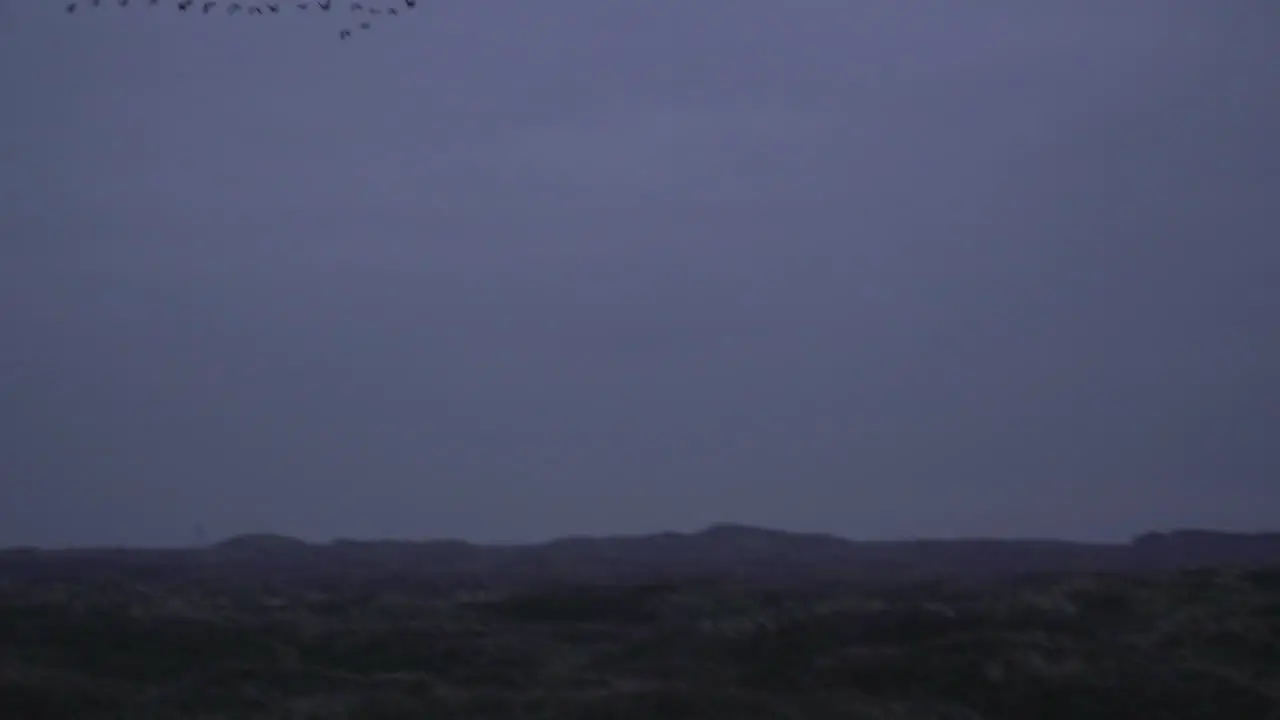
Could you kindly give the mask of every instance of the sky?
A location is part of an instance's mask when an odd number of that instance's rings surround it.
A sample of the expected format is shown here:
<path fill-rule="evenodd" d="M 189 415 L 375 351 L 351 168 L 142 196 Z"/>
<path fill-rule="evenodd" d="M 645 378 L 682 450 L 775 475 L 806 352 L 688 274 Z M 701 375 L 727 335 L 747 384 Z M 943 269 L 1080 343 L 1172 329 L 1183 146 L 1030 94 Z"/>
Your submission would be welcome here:
<path fill-rule="evenodd" d="M 868 539 L 975 536 L 1123 540 L 1144 531 L 1189 527 L 1251 531 L 1280 526 L 1280 46 L 1275 2 L 831 0 L 430 0 L 340 41 L 349 13 L 209 14 L 108 3 L 67 15 L 59 2 L 0 2 L 0 477 L 0 545 L 186 545 L 195 537 L 272 531 L 304 538 L 460 538 L 480 542 L 536 542 L 563 535 L 688 531 L 726 521 Z"/>

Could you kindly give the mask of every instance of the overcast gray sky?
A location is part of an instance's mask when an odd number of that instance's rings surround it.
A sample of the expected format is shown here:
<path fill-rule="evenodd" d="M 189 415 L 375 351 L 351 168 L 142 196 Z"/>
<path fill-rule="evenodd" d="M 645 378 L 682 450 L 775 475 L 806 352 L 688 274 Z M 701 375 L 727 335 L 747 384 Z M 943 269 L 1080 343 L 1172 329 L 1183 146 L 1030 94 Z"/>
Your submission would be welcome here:
<path fill-rule="evenodd" d="M 1273 2 L 751 0 L 421 0 L 419 8 L 340 43 L 338 15 L 210 16 L 108 3 L 70 16 L 55 2 L 0 2 L 0 544 L 187 544 L 199 522 L 212 537 L 267 530 L 306 537 L 453 537 L 506 543 L 561 535 L 686 530 L 725 520 L 867 538 L 976 535 L 1120 539 L 1145 530 L 1192 526 L 1247 530 L 1280 528 L 1280 16 Z"/>

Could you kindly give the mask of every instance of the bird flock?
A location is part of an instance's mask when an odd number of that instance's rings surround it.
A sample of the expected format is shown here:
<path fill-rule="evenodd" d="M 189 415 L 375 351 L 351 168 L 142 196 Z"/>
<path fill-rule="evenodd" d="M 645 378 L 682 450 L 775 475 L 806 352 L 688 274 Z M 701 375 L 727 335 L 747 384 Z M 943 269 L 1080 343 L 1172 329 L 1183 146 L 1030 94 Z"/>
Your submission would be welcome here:
<path fill-rule="evenodd" d="M 214 12 L 224 12 L 228 15 L 235 15 L 242 12 L 247 15 L 277 15 L 283 12 L 305 12 L 328 13 L 335 10 L 334 3 L 339 2 L 337 12 L 341 12 L 344 4 L 341 0 L 293 0 L 285 2 L 265 1 L 245 3 L 228 0 L 170 0 L 163 5 L 174 5 L 180 12 L 196 12 L 208 15 Z M 351 2 L 345 5 L 353 17 L 353 24 L 340 30 L 338 38 L 345 40 L 353 36 L 354 32 L 372 29 L 374 17 L 393 17 L 416 9 L 419 0 L 385 0 L 385 4 L 374 5 L 361 2 Z M 76 0 L 66 5 L 66 13 L 73 14 L 83 8 L 97 8 L 107 5 L 115 4 L 123 8 L 131 5 L 131 0 Z M 158 7 L 162 4 L 161 0 L 135 0 L 132 4 Z"/>

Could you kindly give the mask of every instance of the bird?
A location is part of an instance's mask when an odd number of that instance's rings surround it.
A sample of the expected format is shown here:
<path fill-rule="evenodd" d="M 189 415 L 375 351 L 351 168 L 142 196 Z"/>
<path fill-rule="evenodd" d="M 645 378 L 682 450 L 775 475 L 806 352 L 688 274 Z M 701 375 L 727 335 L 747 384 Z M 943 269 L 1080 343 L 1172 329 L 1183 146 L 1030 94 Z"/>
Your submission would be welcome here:
<path fill-rule="evenodd" d="M 279 5 L 272 3 L 267 3 L 266 5 L 269 11 L 273 13 L 279 13 Z"/>
<path fill-rule="evenodd" d="M 398 15 L 398 12 L 396 8 L 392 7 L 387 9 L 387 13 L 390 15 L 394 16 Z"/>
<path fill-rule="evenodd" d="M 381 13 L 381 10 L 378 8 L 371 8 L 367 11 L 372 15 L 377 15 Z"/>
<path fill-rule="evenodd" d="M 255 6 L 251 6 L 248 12 L 251 14 L 262 14 L 262 10 L 261 7 Z"/>
<path fill-rule="evenodd" d="M 182 0 L 178 5 L 179 10 L 185 12 L 190 8 L 194 0 Z"/>
<path fill-rule="evenodd" d="M 208 14 L 216 5 L 216 1 L 212 0 L 203 3 L 202 10 L 204 14 Z"/>
<path fill-rule="evenodd" d="M 238 3 L 232 3 L 228 8 L 228 15 L 232 15 L 242 9 L 242 6 Z"/>
<path fill-rule="evenodd" d="M 327 0 L 323 1 L 317 0 L 317 4 L 322 11 L 329 11 L 331 7 L 332 0 Z"/>
<path fill-rule="evenodd" d="M 357 2 L 353 2 L 350 7 L 351 11 L 355 12 L 360 11 L 364 9 L 361 3 Z"/>
<path fill-rule="evenodd" d="M 360 23 L 360 28 L 366 30 L 370 29 L 371 25 L 371 23 L 366 21 L 367 22 L 364 22 Z"/>
<path fill-rule="evenodd" d="M 340 39 L 345 40 L 351 36 L 351 31 L 347 29 L 343 29 L 340 33 Z"/>
<path fill-rule="evenodd" d="M 417 0 L 405 0 L 406 6 L 410 9 L 416 8 Z"/>
<path fill-rule="evenodd" d="M 76 9 L 76 3 L 73 2 L 66 6 L 66 13 L 74 13 Z"/>

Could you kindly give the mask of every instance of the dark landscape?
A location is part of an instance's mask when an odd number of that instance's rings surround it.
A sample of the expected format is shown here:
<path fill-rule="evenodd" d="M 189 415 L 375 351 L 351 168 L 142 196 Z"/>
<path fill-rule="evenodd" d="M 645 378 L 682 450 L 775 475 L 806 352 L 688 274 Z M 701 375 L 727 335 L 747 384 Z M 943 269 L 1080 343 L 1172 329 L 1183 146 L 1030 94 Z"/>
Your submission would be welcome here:
<path fill-rule="evenodd" d="M 721 524 L 693 534 L 567 539 L 531 546 L 480 546 L 457 541 L 308 543 L 279 535 L 240 536 L 209 547 L 182 549 L 12 549 L 0 552 L 0 718 L 291 718 L 320 720 L 346 718 L 933 718 L 1007 720 L 1030 718 L 1280 718 L 1280 536 L 1187 531 L 1144 535 L 1125 545 L 986 540 L 863 542 Z"/>
<path fill-rule="evenodd" d="M 1280 720 L 1280 63 L 1280 1 L 1091 3 L 712 0 L 437 2 L 433 0 L 0 0 L 0 514 L 0 720 Z"/>

